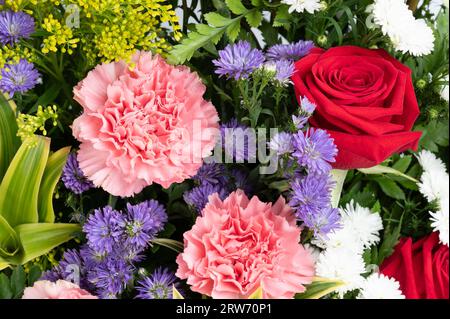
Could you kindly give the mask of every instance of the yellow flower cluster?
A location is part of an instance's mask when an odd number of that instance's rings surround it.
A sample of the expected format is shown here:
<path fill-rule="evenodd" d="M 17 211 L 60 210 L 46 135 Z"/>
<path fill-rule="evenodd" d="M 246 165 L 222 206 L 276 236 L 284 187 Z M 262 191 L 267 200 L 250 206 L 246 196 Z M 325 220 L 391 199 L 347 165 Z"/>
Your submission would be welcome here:
<path fill-rule="evenodd" d="M 41 25 L 43 29 L 51 34 L 43 40 L 42 52 L 46 54 L 50 52 L 57 52 L 59 48 L 63 54 L 67 52 L 70 56 L 73 52 L 73 49 L 77 47 L 77 43 L 79 42 L 79 39 L 74 37 L 72 29 L 67 26 L 62 24 L 50 14 L 48 17 L 44 18 L 42 25 Z"/>
<path fill-rule="evenodd" d="M 48 106 L 45 110 L 42 106 L 38 106 L 38 110 L 35 116 L 27 114 L 21 114 L 17 117 L 18 131 L 17 135 L 24 141 L 25 139 L 34 135 L 37 130 L 40 130 L 44 136 L 48 134 L 45 128 L 45 124 L 49 119 L 53 119 L 53 125 L 56 126 L 58 117 L 57 110 L 57 105 L 52 106 Z"/>
<path fill-rule="evenodd" d="M 37 6 L 38 4 L 42 4 L 48 2 L 49 2 L 55 5 L 59 5 L 61 1 L 59 0 L 5 0 L 5 6 L 13 10 L 13 11 L 17 11 L 22 10 L 32 15 L 33 11 L 34 10 L 28 9 L 26 8 L 29 6 Z"/>
<path fill-rule="evenodd" d="M 6 63 L 14 63 L 12 64 L 18 63 L 20 59 L 25 59 L 30 62 L 35 62 L 36 58 L 35 52 L 25 47 L 19 46 L 21 45 L 16 45 L 13 47 L 6 45 L 1 47 L 0 48 L 0 69 L 2 69 Z M 1 73 L 0 76 L 1 78 Z"/>

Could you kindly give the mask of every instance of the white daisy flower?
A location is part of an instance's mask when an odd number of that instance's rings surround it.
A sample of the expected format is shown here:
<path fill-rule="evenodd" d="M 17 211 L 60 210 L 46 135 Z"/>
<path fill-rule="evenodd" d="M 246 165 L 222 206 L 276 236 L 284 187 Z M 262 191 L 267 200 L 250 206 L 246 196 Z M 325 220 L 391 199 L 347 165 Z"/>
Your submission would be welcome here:
<path fill-rule="evenodd" d="M 401 290 L 399 282 L 392 278 L 389 278 L 381 274 L 375 273 L 368 277 L 363 283 L 361 287 L 360 293 L 357 299 L 406 299 Z"/>
<path fill-rule="evenodd" d="M 446 168 L 445 165 L 442 160 L 438 158 L 431 152 L 427 150 L 424 150 L 417 154 L 417 158 L 424 171 L 430 171 L 434 170 L 438 171 L 442 171 L 446 172 Z"/>
<path fill-rule="evenodd" d="M 432 226 L 435 232 L 439 232 L 439 237 L 441 242 L 445 245 L 449 246 L 449 222 L 450 224 L 449 217 L 449 198 L 447 197 L 440 200 L 440 210 L 436 212 L 430 212 L 431 216 Z"/>
<path fill-rule="evenodd" d="M 290 6 L 289 11 L 289 13 L 293 13 L 295 11 L 301 13 L 305 11 L 312 14 L 313 13 L 322 9 L 322 5 L 319 0 L 282 0 L 281 2 Z"/>
<path fill-rule="evenodd" d="M 437 158 L 434 154 L 426 150 L 421 152 L 417 155 L 419 162 L 423 168 L 424 172 L 421 177 L 419 185 L 419 190 L 427 199 L 430 202 L 437 200 L 441 200 L 449 197 L 449 192 L 450 186 L 449 181 L 449 177 L 444 164 L 441 160 Z"/>
<path fill-rule="evenodd" d="M 347 292 L 358 289 L 362 286 L 364 279 L 362 276 L 366 271 L 364 261 L 361 254 L 356 254 L 348 249 L 342 248 L 338 249 L 332 248 L 323 252 L 319 257 L 316 266 L 316 275 L 325 278 L 332 280 L 340 281 L 344 283 L 337 291 L 341 297 Z"/>

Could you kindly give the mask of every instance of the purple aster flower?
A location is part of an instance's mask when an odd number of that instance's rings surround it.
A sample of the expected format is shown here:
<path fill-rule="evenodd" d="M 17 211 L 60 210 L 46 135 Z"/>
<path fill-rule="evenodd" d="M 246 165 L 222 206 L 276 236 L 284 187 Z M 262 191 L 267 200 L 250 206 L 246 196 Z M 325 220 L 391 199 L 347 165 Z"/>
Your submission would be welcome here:
<path fill-rule="evenodd" d="M 262 65 L 265 60 L 264 55 L 259 49 L 252 49 L 251 44 L 246 41 L 240 41 L 236 44 L 230 44 L 223 50 L 219 51 L 219 59 L 213 61 L 214 65 L 217 67 L 216 74 L 237 80 L 242 79 L 246 79 L 254 70 Z"/>
<path fill-rule="evenodd" d="M 232 157 L 237 163 L 242 163 L 246 162 L 253 163 L 256 161 L 256 135 L 254 131 L 250 128 L 246 126 L 239 123 L 236 119 L 232 119 L 231 121 L 225 124 L 221 125 L 220 129 L 221 133 L 222 144 L 224 148 L 227 162 L 229 162 Z"/>
<path fill-rule="evenodd" d="M 280 132 L 273 137 L 269 143 L 269 148 L 273 151 L 279 156 L 292 153 L 294 151 L 292 141 L 292 135 L 288 133 L 284 132 Z"/>
<path fill-rule="evenodd" d="M 0 43 L 4 45 L 12 45 L 17 42 L 22 38 L 29 38 L 31 34 L 35 31 L 35 23 L 33 17 L 23 12 L 14 12 L 10 10 L 0 11 Z"/>
<path fill-rule="evenodd" d="M 235 189 L 240 189 L 244 191 L 249 198 L 253 193 L 253 186 L 250 184 L 249 179 L 249 174 L 245 171 L 241 169 L 234 169 L 231 171 L 231 175 L 234 181 L 235 187 Z"/>
<path fill-rule="evenodd" d="M 166 268 L 157 268 L 151 276 L 146 277 L 142 280 L 138 282 L 137 290 L 139 293 L 136 298 L 139 299 L 173 299 L 173 286 L 176 283 L 177 279 L 174 274 Z"/>
<path fill-rule="evenodd" d="M 328 175 L 314 175 L 310 174 L 302 178 L 296 178 L 291 184 L 292 191 L 291 195 L 290 206 L 296 210 L 297 217 L 305 216 L 306 214 L 311 215 L 319 214 L 323 208 L 330 207 L 331 193 L 333 183 Z"/>
<path fill-rule="evenodd" d="M 133 276 L 133 267 L 128 263 L 122 260 L 114 258 L 108 258 L 106 261 L 99 264 L 89 272 L 88 277 L 89 282 L 97 288 L 101 297 L 105 299 L 111 299 L 122 293 L 125 289 Z"/>
<path fill-rule="evenodd" d="M 316 105 L 309 100 L 305 95 L 302 99 L 301 97 L 301 109 L 302 113 L 310 116 L 313 114 L 316 108 Z"/>
<path fill-rule="evenodd" d="M 76 194 L 81 194 L 90 189 L 94 187 L 94 184 L 86 178 L 86 177 L 80 169 L 76 154 L 73 153 L 69 155 L 66 165 L 65 164 L 63 171 L 62 180 L 66 188 L 70 190 Z"/>
<path fill-rule="evenodd" d="M 200 184 L 209 183 L 213 185 L 218 184 L 225 185 L 228 183 L 228 179 L 226 175 L 226 170 L 224 164 L 214 163 L 207 163 L 202 165 L 197 174 L 192 178 Z"/>
<path fill-rule="evenodd" d="M 340 215 L 339 210 L 331 207 L 326 207 L 319 211 L 314 213 L 300 212 L 297 217 L 309 228 L 313 230 L 316 236 L 321 236 L 326 238 L 327 234 L 336 229 L 341 228 L 340 219 Z"/>
<path fill-rule="evenodd" d="M 280 44 L 272 46 L 268 51 L 266 55 L 269 60 L 279 61 L 280 60 L 288 60 L 294 62 L 305 56 L 310 52 L 313 47 L 314 49 L 314 43 L 311 41 L 304 41 L 302 40 L 298 42 L 293 44 Z"/>
<path fill-rule="evenodd" d="M 95 268 L 98 264 L 104 262 L 108 256 L 107 253 L 97 251 L 86 244 L 87 245 L 83 245 L 80 249 L 80 255 L 82 259 L 84 266 L 87 270 L 88 271 Z"/>
<path fill-rule="evenodd" d="M 127 204 L 127 217 L 120 222 L 125 231 L 125 244 L 130 247 L 134 248 L 132 254 L 146 248 L 159 232 L 163 230 L 168 218 L 164 207 L 154 200 L 150 200 L 136 205 Z"/>
<path fill-rule="evenodd" d="M 65 279 L 59 266 L 57 266 L 52 269 L 47 271 L 46 271 L 41 275 L 40 280 L 55 282 L 59 280 L 63 280 Z"/>
<path fill-rule="evenodd" d="M 22 58 L 17 64 L 7 63 L 1 71 L 0 84 L 0 91 L 8 93 L 12 96 L 17 92 L 24 93 L 34 88 L 41 80 L 39 72 L 34 68 L 34 64 L 29 62 Z"/>
<path fill-rule="evenodd" d="M 308 168 L 309 173 L 328 174 L 332 168 L 330 163 L 335 162 L 335 158 L 338 152 L 333 139 L 324 130 L 311 128 L 306 134 L 301 131 L 293 135 L 293 139 L 294 151 L 293 155 L 301 166 Z"/>
<path fill-rule="evenodd" d="M 218 193 L 220 198 L 223 200 L 230 194 L 225 188 L 218 184 L 214 185 L 206 183 L 199 186 L 184 194 L 184 199 L 187 204 L 193 207 L 199 214 L 204 208 L 209 200 L 209 196 L 213 194 Z"/>
<path fill-rule="evenodd" d="M 287 85 L 291 82 L 291 78 L 295 71 L 294 62 L 287 60 L 277 60 L 275 63 L 276 68 L 276 72 L 275 79 L 282 85 Z"/>
<path fill-rule="evenodd" d="M 120 242 L 124 234 L 124 229 L 122 226 L 124 223 L 124 219 L 121 213 L 112 209 L 112 208 L 108 206 L 101 209 L 97 209 L 88 219 L 83 228 L 83 230 L 86 234 L 89 246 L 99 253 L 112 253 L 117 242 Z"/>
<path fill-rule="evenodd" d="M 296 116 L 298 115 L 292 115 L 292 120 L 294 124 L 295 128 L 297 128 L 297 130 L 302 130 L 308 122 L 308 121 L 310 117 L 308 114 L 308 116 L 302 115 Z"/>

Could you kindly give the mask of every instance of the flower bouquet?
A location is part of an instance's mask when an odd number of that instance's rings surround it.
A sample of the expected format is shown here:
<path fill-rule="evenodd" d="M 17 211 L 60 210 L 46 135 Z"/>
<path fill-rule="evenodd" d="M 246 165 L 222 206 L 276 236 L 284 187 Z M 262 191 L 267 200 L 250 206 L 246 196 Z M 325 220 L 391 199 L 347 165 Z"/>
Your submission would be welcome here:
<path fill-rule="evenodd" d="M 448 89 L 449 60 L 448 1 L 388 0 L 199 0 L 0 0 L 0 299 L 440 299 L 449 299 L 449 188 L 448 167 L 449 126 Z"/>

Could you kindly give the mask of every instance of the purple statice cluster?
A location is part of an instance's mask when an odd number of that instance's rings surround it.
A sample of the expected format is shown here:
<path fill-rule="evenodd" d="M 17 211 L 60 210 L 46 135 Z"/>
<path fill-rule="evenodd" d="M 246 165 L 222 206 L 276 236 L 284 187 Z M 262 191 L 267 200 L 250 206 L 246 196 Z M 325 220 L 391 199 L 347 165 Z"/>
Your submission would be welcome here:
<path fill-rule="evenodd" d="M 34 64 L 24 59 L 17 61 L 8 60 L 0 70 L 0 92 L 7 93 L 12 96 L 16 93 L 24 93 L 34 88 L 37 84 L 41 82 L 41 76 L 35 68 Z M 21 39 L 28 39 L 35 30 L 35 23 L 33 17 L 23 12 L 16 12 L 9 10 L 0 11 L 0 44 L 3 46 L 13 46 L 18 43 Z"/>
<path fill-rule="evenodd" d="M 79 165 L 76 154 L 72 152 L 69 156 L 67 161 L 63 169 L 63 173 L 61 178 L 66 188 L 70 190 L 74 193 L 79 195 L 85 192 L 94 187 L 93 182 L 89 181 L 80 168 Z"/>
<path fill-rule="evenodd" d="M 334 182 L 331 177 L 332 164 L 338 152 L 333 140 L 324 130 L 305 127 L 316 106 L 305 97 L 301 101 L 300 114 L 293 116 L 294 133 L 280 132 L 269 142 L 269 148 L 279 156 L 286 158 L 286 168 L 294 167 L 293 171 L 285 175 L 290 181 L 291 190 L 290 197 L 290 206 L 294 208 L 297 218 L 317 235 L 325 236 L 333 230 L 340 227 L 340 215 L 338 209 L 331 208 L 331 193 L 334 186 Z"/>
<path fill-rule="evenodd" d="M 228 170 L 225 165 L 217 163 L 208 163 L 203 165 L 197 174 L 193 179 L 196 182 L 197 186 L 184 194 L 184 199 L 187 204 L 193 208 L 196 212 L 200 214 L 209 201 L 209 196 L 217 193 L 223 201 L 229 194 L 237 189 L 242 189 L 249 197 L 252 193 L 252 187 L 248 179 L 248 173 L 243 170 L 235 168 L 235 169 Z"/>
<path fill-rule="evenodd" d="M 302 41 L 292 44 L 280 44 L 270 47 L 266 53 L 258 49 L 252 48 L 251 44 L 247 41 L 239 41 L 238 43 L 229 45 L 223 50 L 219 51 L 219 58 L 212 63 L 216 66 L 216 73 L 221 77 L 225 76 L 229 79 L 240 80 L 248 79 L 256 70 L 261 69 L 271 76 L 274 82 L 283 86 L 288 85 L 295 70 L 294 63 L 309 53 L 314 46 L 313 41 Z"/>
<path fill-rule="evenodd" d="M 150 200 L 136 205 L 128 204 L 124 212 L 116 210 L 108 206 L 97 210 L 91 214 L 84 225 L 83 230 L 86 235 L 87 243 L 78 251 L 71 250 L 66 252 L 61 263 L 52 270 L 44 274 L 43 279 L 52 280 L 61 279 L 79 282 L 81 287 L 89 291 L 94 292 L 100 297 L 106 299 L 116 298 L 123 293 L 133 279 L 136 271 L 135 263 L 142 261 L 141 254 L 151 245 L 151 241 L 156 238 L 157 234 L 163 230 L 168 218 L 164 207 L 154 200 Z"/>

